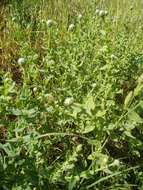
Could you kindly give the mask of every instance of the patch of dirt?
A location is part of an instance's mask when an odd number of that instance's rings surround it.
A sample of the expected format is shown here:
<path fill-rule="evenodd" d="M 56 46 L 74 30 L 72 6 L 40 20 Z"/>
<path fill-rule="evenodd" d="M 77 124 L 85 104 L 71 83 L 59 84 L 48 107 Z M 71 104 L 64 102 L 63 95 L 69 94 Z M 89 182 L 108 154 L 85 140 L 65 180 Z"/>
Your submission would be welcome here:
<path fill-rule="evenodd" d="M 2 126 L 0 126 L 0 143 L 4 144 L 6 142 L 7 136 L 7 131 L 6 127 Z"/>

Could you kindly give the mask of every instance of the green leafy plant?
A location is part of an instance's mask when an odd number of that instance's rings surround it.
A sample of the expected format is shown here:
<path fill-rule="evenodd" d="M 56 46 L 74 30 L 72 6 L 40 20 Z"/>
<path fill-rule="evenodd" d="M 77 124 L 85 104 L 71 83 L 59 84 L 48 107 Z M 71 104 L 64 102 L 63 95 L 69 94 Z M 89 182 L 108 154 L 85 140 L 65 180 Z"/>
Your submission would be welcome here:
<path fill-rule="evenodd" d="M 141 2 L 137 0 L 133 2 L 117 0 L 108 2 L 97 0 L 48 1 L 13 1 L 4 4 L 0 4 L 1 10 L 0 16 L 1 20 L 0 33 L 1 37 L 0 42 L 0 136 L 0 189 L 5 190 L 59 190 L 112 189 L 143 189 L 143 184 L 142 160 L 143 134 L 142 126 L 143 122 L 143 64 L 142 53 L 143 43 Z M 130 9 L 131 5 L 135 8 Z"/>

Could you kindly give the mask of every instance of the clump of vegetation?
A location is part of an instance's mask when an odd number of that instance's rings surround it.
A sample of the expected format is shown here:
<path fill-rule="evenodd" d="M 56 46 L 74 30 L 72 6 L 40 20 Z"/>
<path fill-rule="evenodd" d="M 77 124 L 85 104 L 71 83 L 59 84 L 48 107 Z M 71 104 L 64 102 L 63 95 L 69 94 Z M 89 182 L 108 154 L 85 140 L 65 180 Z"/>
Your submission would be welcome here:
<path fill-rule="evenodd" d="M 108 3 L 98 0 L 92 0 L 50 1 L 31 1 L 26 0 L 0 3 L 1 10 L 0 15 L 1 20 L 0 31 L 0 133 L 0 189 L 5 190 L 55 190 L 65 189 L 70 190 L 99 189 L 128 189 L 143 189 L 143 184 L 143 132 L 142 128 L 143 122 L 143 46 L 142 42 L 143 36 L 142 10 L 140 0 L 131 1 L 112 0 Z"/>

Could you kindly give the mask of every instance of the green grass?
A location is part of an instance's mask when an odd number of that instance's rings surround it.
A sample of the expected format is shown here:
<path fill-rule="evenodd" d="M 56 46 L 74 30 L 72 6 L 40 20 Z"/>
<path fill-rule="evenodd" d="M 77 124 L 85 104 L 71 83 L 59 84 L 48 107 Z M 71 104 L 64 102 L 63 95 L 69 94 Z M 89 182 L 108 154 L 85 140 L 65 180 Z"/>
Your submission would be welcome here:
<path fill-rule="evenodd" d="M 143 17 L 141 0 L 132 1 L 128 0 L 112 0 L 108 1 L 98 0 L 60 0 L 56 1 L 52 0 L 44 1 L 30 0 L 14 1 L 0 3 L 0 128 L 0 190 L 81 190 L 92 189 L 100 190 L 104 189 L 117 190 L 143 190 L 143 184 L 143 101 Z"/>

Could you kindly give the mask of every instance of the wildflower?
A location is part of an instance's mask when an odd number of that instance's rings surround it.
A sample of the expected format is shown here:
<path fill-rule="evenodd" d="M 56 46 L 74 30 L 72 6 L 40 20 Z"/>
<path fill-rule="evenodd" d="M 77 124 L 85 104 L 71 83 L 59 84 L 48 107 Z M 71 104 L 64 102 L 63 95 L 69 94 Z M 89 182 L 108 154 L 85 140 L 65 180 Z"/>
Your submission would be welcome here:
<path fill-rule="evenodd" d="M 83 19 L 82 18 L 82 14 L 79 14 L 78 17 L 79 20 Z"/>
<path fill-rule="evenodd" d="M 46 22 L 47 26 L 47 27 L 51 27 L 53 25 L 53 21 L 50 19 Z"/>
<path fill-rule="evenodd" d="M 108 11 L 105 10 L 104 13 L 105 17 L 106 16 L 108 15 Z"/>
<path fill-rule="evenodd" d="M 17 62 L 18 64 L 22 64 L 25 63 L 26 59 L 25 61 L 25 58 L 19 58 Z"/>
<path fill-rule="evenodd" d="M 45 97 L 47 98 L 47 102 L 50 104 L 54 103 L 54 98 L 52 94 L 46 94 Z"/>
<path fill-rule="evenodd" d="M 97 83 L 92 83 L 91 87 L 92 85 L 92 88 L 95 88 L 97 85 Z"/>
<path fill-rule="evenodd" d="M 102 10 L 99 11 L 99 16 L 102 17 L 105 15 L 105 12 Z"/>
<path fill-rule="evenodd" d="M 67 97 L 64 102 L 65 107 L 66 106 L 70 106 L 72 103 L 73 105 L 74 99 L 71 97 Z"/>
<path fill-rule="evenodd" d="M 113 163 L 113 165 L 118 166 L 120 165 L 120 161 L 117 159 L 115 159 Z"/>
<path fill-rule="evenodd" d="M 96 9 L 95 13 L 98 15 L 100 11 L 99 9 Z"/>
<path fill-rule="evenodd" d="M 55 61 L 53 60 L 49 60 L 48 63 L 48 65 L 54 65 L 55 63 Z"/>
<path fill-rule="evenodd" d="M 12 20 L 13 22 L 16 21 L 16 17 L 13 17 Z"/>
<path fill-rule="evenodd" d="M 68 30 L 68 31 L 72 32 L 74 30 L 75 26 L 74 24 L 70 24 Z"/>
<path fill-rule="evenodd" d="M 110 54 L 112 55 L 110 56 L 112 60 L 117 58 L 114 54 Z"/>
<path fill-rule="evenodd" d="M 47 106 L 46 111 L 51 114 L 54 113 L 54 108 L 53 107 L 48 105 L 49 104 L 46 104 L 46 108 Z"/>
<path fill-rule="evenodd" d="M 37 91 L 37 87 L 34 87 L 33 90 L 35 93 Z"/>
<path fill-rule="evenodd" d="M 102 17 L 104 17 L 108 15 L 108 11 L 100 10 L 99 12 L 99 16 Z"/>

